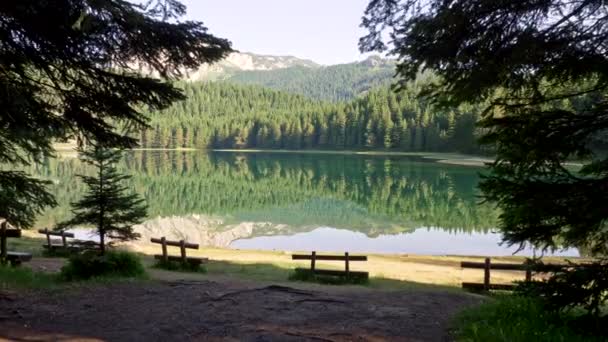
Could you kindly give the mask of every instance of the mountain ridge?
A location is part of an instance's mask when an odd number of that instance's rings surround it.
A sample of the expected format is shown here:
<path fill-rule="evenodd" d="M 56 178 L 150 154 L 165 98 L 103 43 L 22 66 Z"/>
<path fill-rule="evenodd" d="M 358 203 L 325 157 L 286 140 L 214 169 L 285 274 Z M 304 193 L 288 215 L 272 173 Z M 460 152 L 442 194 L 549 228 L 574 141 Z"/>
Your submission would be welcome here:
<path fill-rule="evenodd" d="M 311 68 L 300 65 L 296 65 L 286 68 L 281 68 L 270 70 L 245 70 L 235 73 L 224 79 L 229 82 L 242 84 L 257 85 L 277 90 L 303 95 L 316 100 L 337 101 L 347 101 L 365 94 L 374 87 L 390 85 L 393 79 L 396 65 L 394 61 L 377 56 L 371 56 L 362 61 Z"/>
<path fill-rule="evenodd" d="M 395 73 L 395 61 L 377 55 L 371 56 L 364 60 L 348 63 L 329 65 L 321 65 L 311 60 L 290 56 L 263 55 L 247 52 L 233 52 L 224 59 L 213 64 L 206 64 L 191 70 L 186 69 L 180 70 L 182 76 L 180 81 L 193 82 L 205 81 L 209 82 L 220 81 L 249 85 L 257 85 L 276 90 L 302 95 L 312 99 L 328 101 L 347 101 L 362 96 L 376 86 L 389 86 Z M 158 75 L 143 68 L 139 68 L 139 72 L 154 77 Z"/>

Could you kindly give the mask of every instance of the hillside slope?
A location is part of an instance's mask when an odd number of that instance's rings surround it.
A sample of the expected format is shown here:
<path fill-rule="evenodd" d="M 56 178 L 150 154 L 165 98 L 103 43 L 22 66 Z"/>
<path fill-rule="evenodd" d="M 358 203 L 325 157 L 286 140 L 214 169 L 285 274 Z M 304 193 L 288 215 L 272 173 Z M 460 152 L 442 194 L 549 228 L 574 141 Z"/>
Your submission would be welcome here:
<path fill-rule="evenodd" d="M 252 84 L 302 95 L 318 100 L 337 101 L 347 101 L 367 93 L 371 89 L 378 86 L 385 86 L 391 83 L 394 72 L 395 65 L 392 61 L 376 57 L 370 57 L 364 61 L 358 62 L 313 68 L 302 65 L 296 65 L 291 67 L 268 70 L 246 70 L 236 73 L 227 79 L 227 81 L 243 84 Z"/>

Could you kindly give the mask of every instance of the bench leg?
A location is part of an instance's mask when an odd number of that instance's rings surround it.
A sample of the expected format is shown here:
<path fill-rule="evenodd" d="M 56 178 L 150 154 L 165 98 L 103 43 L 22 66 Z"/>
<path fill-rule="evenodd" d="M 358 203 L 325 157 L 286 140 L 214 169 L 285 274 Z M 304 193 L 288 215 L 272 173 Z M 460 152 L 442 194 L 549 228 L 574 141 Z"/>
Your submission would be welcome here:
<path fill-rule="evenodd" d="M 11 266 L 13 267 L 17 267 L 21 265 L 21 260 L 17 259 L 14 259 L 10 261 Z"/>

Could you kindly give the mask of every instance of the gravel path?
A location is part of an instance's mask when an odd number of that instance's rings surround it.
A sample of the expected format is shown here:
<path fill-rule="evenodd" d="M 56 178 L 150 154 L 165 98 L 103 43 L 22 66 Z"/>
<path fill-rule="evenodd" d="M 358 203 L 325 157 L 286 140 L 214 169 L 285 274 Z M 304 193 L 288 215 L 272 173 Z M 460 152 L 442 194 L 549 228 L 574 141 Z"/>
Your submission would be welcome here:
<path fill-rule="evenodd" d="M 376 291 L 368 289 L 344 292 L 319 288 L 303 289 L 274 285 L 244 286 L 239 284 L 210 281 L 174 281 L 170 282 L 124 282 L 81 286 L 52 292 L 47 291 L 6 294 L 0 297 L 0 339 L 28 341 L 75 341 L 331 341 L 444 341 L 449 339 L 448 331 L 450 319 L 462 308 L 480 303 L 481 298 L 464 293 L 433 291 Z"/>

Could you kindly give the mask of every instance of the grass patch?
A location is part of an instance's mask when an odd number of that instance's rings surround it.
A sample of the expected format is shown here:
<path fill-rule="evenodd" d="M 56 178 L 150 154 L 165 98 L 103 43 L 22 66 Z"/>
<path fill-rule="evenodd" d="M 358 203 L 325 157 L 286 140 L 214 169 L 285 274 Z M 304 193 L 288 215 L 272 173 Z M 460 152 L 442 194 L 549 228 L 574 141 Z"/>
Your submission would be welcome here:
<path fill-rule="evenodd" d="M 314 274 L 311 270 L 307 269 L 296 268 L 293 273 L 290 274 L 288 279 L 291 281 L 300 281 L 313 282 L 322 284 L 335 285 L 369 285 L 369 279 L 365 277 L 352 275 L 346 276 L 333 276 Z"/>
<path fill-rule="evenodd" d="M 153 268 L 162 269 L 170 271 L 186 272 L 199 273 L 207 273 L 207 269 L 200 264 L 192 263 L 187 263 L 185 264 L 181 262 L 168 260 L 168 261 L 159 260 L 152 266 Z"/>
<path fill-rule="evenodd" d="M 570 342 L 585 341 L 608 341 L 608 330 L 604 330 L 603 326 L 608 322 L 599 322 L 575 312 L 565 313 L 552 312 L 546 309 L 540 300 L 528 297 L 504 295 L 474 308 L 465 311 L 458 316 L 454 333 L 457 341 L 514 341 L 536 341 L 545 342 L 566 341 Z"/>
<path fill-rule="evenodd" d="M 31 288 L 35 289 L 40 288 L 49 288 L 58 284 L 58 278 L 56 275 L 44 273 L 35 272 L 28 268 L 22 267 L 12 267 L 0 265 L 0 289 L 13 288 Z"/>
<path fill-rule="evenodd" d="M 121 251 L 106 251 L 105 255 L 100 255 L 95 251 L 88 251 L 71 256 L 68 260 L 68 263 L 61 269 L 61 278 L 68 281 L 79 280 L 85 280 L 93 278 L 103 277 L 118 278 L 122 277 L 133 278 L 141 278 L 146 277 L 145 269 L 139 257 L 132 253 Z"/>

